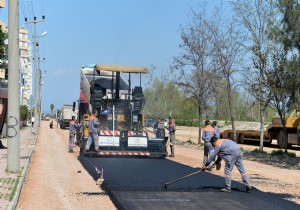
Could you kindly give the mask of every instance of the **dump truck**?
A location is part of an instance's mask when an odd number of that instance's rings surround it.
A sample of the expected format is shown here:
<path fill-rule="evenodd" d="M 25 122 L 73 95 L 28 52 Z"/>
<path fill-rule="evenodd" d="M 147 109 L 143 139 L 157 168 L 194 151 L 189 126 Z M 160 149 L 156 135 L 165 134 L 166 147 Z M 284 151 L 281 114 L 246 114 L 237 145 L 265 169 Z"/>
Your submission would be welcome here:
<path fill-rule="evenodd" d="M 288 147 L 291 147 L 293 145 L 300 145 L 300 129 L 299 125 L 300 117 L 300 108 L 298 108 L 292 112 L 292 114 L 287 117 L 285 125 L 287 131 L 288 141 Z M 273 118 L 271 124 L 264 130 L 263 139 L 267 145 L 272 143 L 272 140 L 277 140 L 277 145 L 278 143 L 279 148 L 284 149 L 285 147 L 284 133 L 282 124 L 280 118 Z M 244 143 L 247 141 L 260 141 L 260 130 L 236 130 L 237 139 L 235 140 L 239 143 Z M 233 130 L 226 130 L 221 133 L 221 137 L 224 138 L 233 139 L 234 133 L 233 135 Z"/>
<path fill-rule="evenodd" d="M 142 74 L 148 73 L 147 67 L 131 66 L 103 65 L 98 64 L 96 65 L 89 65 L 81 67 L 80 72 L 80 96 L 78 102 L 78 120 L 82 123 L 76 134 L 77 145 L 80 147 L 80 155 L 86 155 L 109 156 L 115 155 L 126 156 L 149 156 L 164 157 L 167 155 L 166 150 L 166 145 L 164 133 L 164 129 L 162 129 L 157 138 L 149 138 L 148 132 L 144 128 L 144 120 L 143 109 L 145 102 L 145 98 L 143 93 L 143 89 L 141 85 Z M 96 109 L 98 113 L 98 119 L 100 123 L 98 144 L 100 150 L 96 151 L 93 142 L 89 150 L 85 152 L 85 146 L 88 139 L 89 116 Z M 133 86 L 132 76 L 139 77 L 139 83 Z"/>
<path fill-rule="evenodd" d="M 72 116 L 73 116 L 77 117 L 78 113 L 78 108 L 73 109 L 73 105 L 65 104 L 63 105 L 62 106 L 60 116 L 60 122 L 59 120 L 60 128 L 62 129 L 66 129 L 64 128 L 69 127 L 70 121 L 71 123 Z"/>

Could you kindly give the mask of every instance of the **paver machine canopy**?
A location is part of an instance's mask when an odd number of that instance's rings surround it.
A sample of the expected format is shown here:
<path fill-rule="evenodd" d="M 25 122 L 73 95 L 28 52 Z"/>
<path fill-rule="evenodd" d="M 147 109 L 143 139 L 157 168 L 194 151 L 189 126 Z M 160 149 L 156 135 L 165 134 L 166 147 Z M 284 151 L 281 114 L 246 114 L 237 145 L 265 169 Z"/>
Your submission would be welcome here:
<path fill-rule="evenodd" d="M 84 98 L 89 105 L 89 107 L 83 107 L 84 110 L 83 114 L 86 114 L 88 109 L 90 113 L 94 110 L 97 110 L 99 114 L 99 119 L 103 129 L 114 130 L 142 130 L 143 116 L 142 111 L 145 101 L 141 84 L 141 74 L 145 74 L 149 71 L 146 67 L 132 66 L 101 65 L 97 63 L 92 69 L 83 67 L 81 74 L 81 88 Z M 132 74 L 140 74 L 139 86 L 137 83 L 132 89 L 132 82 L 131 78 Z M 124 81 L 127 73 L 128 82 Z M 112 119 L 115 119 L 114 123 Z M 124 75 L 124 77 L 120 75 Z"/>

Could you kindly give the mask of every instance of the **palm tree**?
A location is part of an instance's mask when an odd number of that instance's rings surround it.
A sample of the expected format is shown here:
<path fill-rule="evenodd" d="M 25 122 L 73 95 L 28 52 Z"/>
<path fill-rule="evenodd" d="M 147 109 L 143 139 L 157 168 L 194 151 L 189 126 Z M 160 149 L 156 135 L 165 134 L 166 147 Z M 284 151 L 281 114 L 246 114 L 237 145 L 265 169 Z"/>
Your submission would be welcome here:
<path fill-rule="evenodd" d="M 51 116 L 53 114 L 54 106 L 54 104 L 51 104 L 50 106 L 51 112 Z"/>

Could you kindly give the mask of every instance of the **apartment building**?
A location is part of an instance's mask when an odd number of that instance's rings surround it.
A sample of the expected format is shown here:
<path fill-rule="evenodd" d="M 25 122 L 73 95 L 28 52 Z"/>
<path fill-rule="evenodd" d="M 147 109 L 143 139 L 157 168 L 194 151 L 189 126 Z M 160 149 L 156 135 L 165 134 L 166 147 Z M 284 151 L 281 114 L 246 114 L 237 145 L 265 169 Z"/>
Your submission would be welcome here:
<path fill-rule="evenodd" d="M 19 38 L 20 58 L 20 88 L 21 88 L 20 92 L 22 97 L 20 97 L 20 104 L 30 106 L 30 97 L 32 93 L 32 71 L 31 56 L 31 52 L 30 41 L 28 37 L 28 30 L 24 28 L 20 28 L 19 31 Z"/>
<path fill-rule="evenodd" d="M 24 28 L 20 28 L 19 31 L 19 37 L 20 59 L 19 64 L 20 76 L 20 105 L 25 105 L 30 106 L 30 97 L 32 93 L 32 73 L 31 54 L 31 50 L 30 41 L 28 35 L 28 30 Z M 8 70 L 7 64 L 8 62 L 8 57 L 6 52 L 6 56 L 5 60 L 1 61 L 2 65 L 2 68 L 0 64 L 0 78 L 1 84 L 2 86 L 6 84 L 7 84 Z M 0 25 L 1 29 L 6 31 L 8 34 L 8 28 L 4 22 L 0 21 Z M 8 42 L 6 39 L 6 51 L 7 53 L 7 48 Z"/>

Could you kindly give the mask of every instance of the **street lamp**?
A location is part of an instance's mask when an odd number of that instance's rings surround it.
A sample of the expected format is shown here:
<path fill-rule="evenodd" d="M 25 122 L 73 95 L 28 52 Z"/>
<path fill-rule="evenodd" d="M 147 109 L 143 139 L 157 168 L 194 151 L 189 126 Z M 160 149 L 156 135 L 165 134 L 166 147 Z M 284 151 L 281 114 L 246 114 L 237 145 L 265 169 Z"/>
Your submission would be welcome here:
<path fill-rule="evenodd" d="M 46 31 L 42 33 L 40 37 L 42 37 L 46 35 L 47 33 L 47 31 Z"/>

